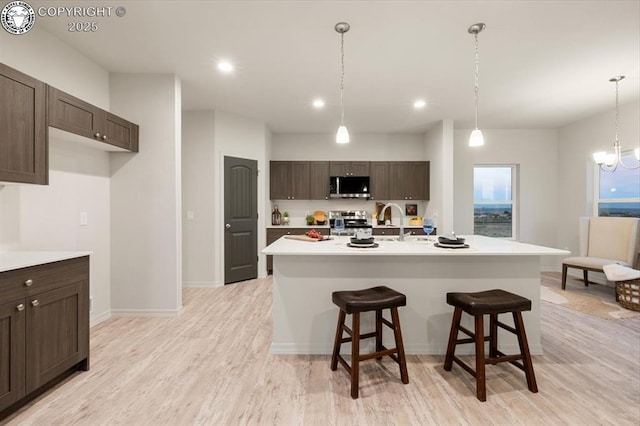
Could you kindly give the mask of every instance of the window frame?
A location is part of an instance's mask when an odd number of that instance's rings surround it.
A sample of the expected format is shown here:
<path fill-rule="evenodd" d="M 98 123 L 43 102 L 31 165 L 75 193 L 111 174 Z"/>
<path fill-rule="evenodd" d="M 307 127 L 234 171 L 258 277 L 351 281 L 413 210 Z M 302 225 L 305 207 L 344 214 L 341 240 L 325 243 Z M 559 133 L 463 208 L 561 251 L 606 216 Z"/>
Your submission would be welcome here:
<path fill-rule="evenodd" d="M 511 237 L 493 237 L 508 240 L 518 241 L 518 235 L 519 202 L 518 179 L 518 164 L 508 163 L 510 164 L 495 164 L 474 164 L 473 166 L 474 174 L 472 194 L 475 194 L 475 168 L 511 168 L 511 186 L 510 190 L 511 194 L 511 201 L 506 201 L 508 200 L 498 202 L 494 201 L 476 201 L 474 196 L 473 199 L 473 208 L 474 212 L 473 231 L 473 235 L 481 235 L 475 233 L 475 205 L 507 204 L 511 205 L 512 217 Z"/>
<path fill-rule="evenodd" d="M 594 162 L 594 177 L 593 198 L 592 215 L 595 217 L 600 217 L 600 204 L 613 203 L 640 203 L 640 197 L 634 198 L 600 198 L 600 177 L 601 169 L 599 165 Z M 635 157 L 634 151 L 631 148 L 630 150 L 621 151 L 622 156 L 630 155 Z M 611 171 L 606 173 L 612 173 Z"/>

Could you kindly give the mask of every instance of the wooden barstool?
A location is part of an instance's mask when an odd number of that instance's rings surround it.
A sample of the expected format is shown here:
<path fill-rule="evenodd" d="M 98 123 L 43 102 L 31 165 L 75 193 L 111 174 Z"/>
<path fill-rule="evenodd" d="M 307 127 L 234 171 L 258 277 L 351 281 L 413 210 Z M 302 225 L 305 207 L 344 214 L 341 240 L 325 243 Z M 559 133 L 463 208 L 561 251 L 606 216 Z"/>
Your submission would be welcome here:
<path fill-rule="evenodd" d="M 525 372 L 528 388 L 533 393 L 538 392 L 536 381 L 528 345 L 521 311 L 531 311 L 531 301 L 518 295 L 497 289 L 474 293 L 447 293 L 447 303 L 455 307 L 444 365 L 445 371 L 451 371 L 453 360 L 476 379 L 477 397 L 481 402 L 486 400 L 485 365 L 503 362 L 509 362 Z M 517 335 L 520 351 L 519 355 L 506 355 L 498 350 L 497 339 L 498 333 L 497 326 Z M 456 344 L 475 343 L 475 371 L 454 355 Z M 475 317 L 475 328 L 474 333 L 459 324 L 463 311 Z M 498 314 L 513 313 L 515 328 L 498 321 Z M 490 317 L 489 336 L 484 337 L 483 317 L 487 313 Z M 484 341 L 489 341 L 489 357 L 485 359 L 484 350 Z M 458 330 L 471 338 L 458 339 Z"/>
<path fill-rule="evenodd" d="M 351 397 L 357 400 L 359 391 L 359 362 L 375 358 L 380 359 L 384 356 L 389 356 L 399 364 L 402 383 L 408 384 L 409 382 L 405 356 L 397 307 L 406 305 L 406 296 L 385 286 L 377 287 L 355 291 L 338 291 L 332 293 L 332 300 L 340 308 L 331 363 L 331 370 L 336 371 L 338 360 L 345 367 L 351 378 Z M 360 312 L 376 311 L 376 331 L 360 335 Z M 393 329 L 396 347 L 391 349 L 384 347 L 382 343 L 382 323 Z M 376 337 L 376 351 L 370 354 L 360 355 L 359 351 L 360 339 Z M 351 367 L 340 354 L 341 344 L 348 342 L 352 343 Z M 391 322 L 382 317 L 383 309 L 391 309 Z M 352 314 L 352 329 L 345 325 L 346 314 Z M 347 333 L 350 337 L 343 338 L 343 332 Z"/>

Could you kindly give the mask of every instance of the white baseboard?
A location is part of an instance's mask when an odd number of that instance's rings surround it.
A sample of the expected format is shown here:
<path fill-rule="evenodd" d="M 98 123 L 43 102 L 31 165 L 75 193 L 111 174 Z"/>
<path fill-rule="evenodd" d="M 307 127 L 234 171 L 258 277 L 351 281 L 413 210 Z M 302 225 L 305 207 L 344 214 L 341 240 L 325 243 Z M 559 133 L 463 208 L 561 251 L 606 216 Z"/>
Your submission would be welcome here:
<path fill-rule="evenodd" d="M 604 273 L 589 271 L 588 276 L 590 283 L 594 283 L 604 285 L 611 287 L 615 287 L 615 283 L 609 282 L 606 279 Z M 568 277 L 572 277 L 581 281 L 583 280 L 583 271 L 578 269 L 572 268 L 568 268 L 567 273 Z"/>
<path fill-rule="evenodd" d="M 305 354 L 318 355 L 331 355 L 333 350 L 332 344 L 320 345 L 297 345 L 292 343 L 286 344 L 272 343 L 270 349 L 270 354 L 282 355 L 286 354 L 297 355 Z M 422 354 L 431 355 L 444 355 L 446 352 L 446 345 L 405 345 L 405 353 L 409 355 L 418 355 Z M 505 353 L 510 354 L 515 354 L 520 352 L 518 344 L 510 344 L 508 345 L 499 345 L 499 349 Z M 456 354 L 461 355 L 469 355 L 474 353 L 473 345 L 464 345 L 456 348 Z M 543 355 L 543 350 L 542 345 L 538 344 L 529 346 L 531 355 Z M 349 345 L 343 345 L 340 352 L 342 354 L 351 354 Z M 361 346 L 361 353 L 373 352 L 373 347 Z M 394 346 L 391 342 L 386 347 Z"/>
<path fill-rule="evenodd" d="M 112 317 L 116 318 L 121 317 L 176 317 L 182 313 L 183 309 L 181 306 L 179 309 L 116 309 L 112 309 L 111 312 Z"/>
<path fill-rule="evenodd" d="M 111 312 L 109 310 L 98 315 L 92 315 L 90 319 L 90 328 L 91 328 L 111 318 L 112 316 Z"/>
<path fill-rule="evenodd" d="M 213 281 L 186 281 L 182 284 L 183 288 L 210 288 L 220 287 L 224 286 L 221 283 Z"/>

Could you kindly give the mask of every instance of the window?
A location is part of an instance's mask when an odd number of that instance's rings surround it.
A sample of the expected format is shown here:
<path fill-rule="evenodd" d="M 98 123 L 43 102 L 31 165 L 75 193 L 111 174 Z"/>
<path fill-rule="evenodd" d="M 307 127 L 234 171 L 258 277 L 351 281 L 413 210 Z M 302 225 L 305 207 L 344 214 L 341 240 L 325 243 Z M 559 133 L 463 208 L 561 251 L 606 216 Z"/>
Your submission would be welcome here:
<path fill-rule="evenodd" d="M 516 239 L 516 221 L 517 213 L 514 192 L 515 187 L 516 165 L 504 165 L 500 166 L 474 166 L 474 234 L 492 237 Z"/>
<path fill-rule="evenodd" d="M 599 216 L 630 217 L 640 217 L 640 169 L 631 170 L 625 169 L 619 166 L 614 172 L 602 171 L 599 167 L 596 176 L 598 181 L 595 187 L 597 192 L 595 207 L 597 211 L 593 213 Z M 622 161 L 626 164 L 630 165 L 638 163 L 632 150 L 622 154 Z"/>

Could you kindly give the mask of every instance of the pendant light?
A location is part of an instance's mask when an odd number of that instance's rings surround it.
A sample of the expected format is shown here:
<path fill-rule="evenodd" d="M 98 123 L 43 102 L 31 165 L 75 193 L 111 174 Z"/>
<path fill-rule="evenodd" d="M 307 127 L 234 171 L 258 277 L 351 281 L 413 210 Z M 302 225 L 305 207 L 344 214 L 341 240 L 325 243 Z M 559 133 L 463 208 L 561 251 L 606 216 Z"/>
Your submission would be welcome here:
<path fill-rule="evenodd" d="M 474 92 L 475 98 L 475 126 L 469 138 L 469 146 L 472 147 L 484 145 L 484 139 L 481 130 L 478 129 L 478 101 L 479 83 L 478 85 L 479 77 L 479 51 L 478 34 L 485 29 L 486 25 L 483 23 L 478 23 L 468 27 L 468 32 L 474 35 L 475 43 L 475 88 Z"/>
<path fill-rule="evenodd" d="M 344 33 L 350 30 L 350 25 L 345 22 L 340 22 L 335 25 L 335 30 L 341 34 L 341 72 L 340 95 L 341 116 L 340 125 L 337 132 L 336 137 L 336 143 L 340 144 L 344 144 L 349 143 L 350 139 L 348 131 L 344 123 L 344 104 L 343 100 L 344 84 Z"/>
<path fill-rule="evenodd" d="M 640 168 L 640 148 L 635 148 L 634 153 L 637 161 L 637 165 L 627 165 L 622 160 L 622 149 L 619 141 L 618 128 L 619 114 L 618 83 L 626 77 L 624 76 L 611 77 L 610 82 L 615 82 L 616 89 L 616 98 L 615 103 L 616 107 L 615 118 L 615 132 L 614 151 L 613 153 L 601 152 L 597 152 L 593 154 L 594 161 L 600 166 L 601 170 L 605 171 L 614 172 L 618 166 L 630 170 Z"/>

